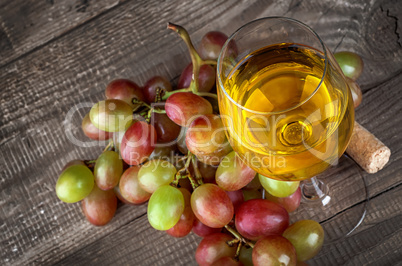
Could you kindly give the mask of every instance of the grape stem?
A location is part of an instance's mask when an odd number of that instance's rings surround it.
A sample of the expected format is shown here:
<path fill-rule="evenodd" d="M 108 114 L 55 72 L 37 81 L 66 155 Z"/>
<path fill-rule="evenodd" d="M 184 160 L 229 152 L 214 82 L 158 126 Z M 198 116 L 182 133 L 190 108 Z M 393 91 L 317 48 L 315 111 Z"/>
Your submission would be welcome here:
<path fill-rule="evenodd" d="M 196 179 L 197 183 L 200 185 L 204 184 L 203 183 L 202 176 L 199 170 L 198 165 L 196 161 L 196 159 L 194 155 L 192 157 L 192 163 Z"/>
<path fill-rule="evenodd" d="M 189 50 L 193 66 L 193 71 L 192 80 L 189 87 L 193 93 L 197 92 L 199 87 L 199 83 L 198 78 L 201 65 L 204 63 L 203 61 L 196 50 L 193 45 L 190 37 L 187 31 L 182 27 L 178 25 L 169 22 L 167 26 L 167 28 L 172 30 L 176 32 L 183 39 L 187 46 Z"/>
<path fill-rule="evenodd" d="M 108 144 L 104 149 L 103 152 L 104 152 L 110 149 L 110 148 L 114 148 L 114 144 L 113 140 L 110 140 Z"/>
<path fill-rule="evenodd" d="M 235 260 L 238 261 L 239 259 L 240 253 L 243 243 L 240 241 L 239 241 L 236 252 L 235 256 Z"/>
<path fill-rule="evenodd" d="M 189 88 L 183 88 L 185 89 L 180 89 L 168 92 L 167 92 L 162 96 L 162 100 L 166 100 L 172 95 L 179 92 L 191 92 L 191 89 Z"/>
<path fill-rule="evenodd" d="M 196 92 L 195 94 L 199 95 L 197 96 L 206 97 L 210 97 L 215 99 L 218 100 L 218 98 L 217 94 L 205 92 Z"/>
<path fill-rule="evenodd" d="M 228 225 L 225 225 L 225 229 L 230 232 L 233 236 L 241 242 L 248 246 L 252 248 L 254 248 L 254 243 L 253 243 L 242 236 L 241 235 L 241 234 L 234 229 Z"/>

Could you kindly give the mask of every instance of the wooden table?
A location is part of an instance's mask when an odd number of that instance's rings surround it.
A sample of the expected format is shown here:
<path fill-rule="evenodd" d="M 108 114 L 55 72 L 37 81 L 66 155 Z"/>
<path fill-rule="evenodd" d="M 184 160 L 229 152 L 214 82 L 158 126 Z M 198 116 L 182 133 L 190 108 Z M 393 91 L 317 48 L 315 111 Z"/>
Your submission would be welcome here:
<path fill-rule="evenodd" d="M 66 204 L 57 199 L 54 189 L 57 178 L 64 163 L 76 158 L 87 159 L 96 158 L 102 149 L 101 145 L 78 147 L 68 140 L 66 130 L 81 140 L 85 140 L 80 126 L 82 117 L 90 108 L 82 108 L 72 116 L 72 127 L 67 129 L 65 120 L 71 108 L 79 103 L 94 103 L 104 98 L 104 90 L 108 82 L 116 78 L 130 78 L 141 85 L 153 75 L 162 75 L 174 80 L 190 60 L 185 46 L 178 36 L 166 29 L 166 23 L 170 21 L 185 26 L 196 44 L 209 30 L 219 30 L 229 34 L 245 23 L 260 17 L 279 15 L 298 19 L 312 26 L 332 51 L 354 51 L 362 56 L 365 64 L 364 72 L 358 81 L 364 93 L 363 104 L 358 108 L 356 119 L 392 149 L 391 160 L 382 171 L 367 177 L 370 203 L 366 219 L 352 236 L 325 246 L 317 257 L 308 263 L 312 265 L 394 265 L 402 263 L 402 59 L 402 2 L 397 0 L 324 1 L 320 0 L 246 1 L 124 1 L 112 0 L 96 1 L 76 0 L 68 1 L 0 0 L 0 87 L 1 97 L 0 120 L 0 252 L 2 265 L 45 264 L 85 265 L 89 264 L 166 265 L 195 265 L 194 252 L 200 239 L 193 234 L 181 239 L 175 239 L 153 229 L 149 226 L 146 215 L 146 205 L 134 206 L 121 205 L 111 223 L 104 227 L 92 227 L 83 216 L 79 204 Z M 352 206 L 344 212 L 353 213 L 358 206 Z"/>

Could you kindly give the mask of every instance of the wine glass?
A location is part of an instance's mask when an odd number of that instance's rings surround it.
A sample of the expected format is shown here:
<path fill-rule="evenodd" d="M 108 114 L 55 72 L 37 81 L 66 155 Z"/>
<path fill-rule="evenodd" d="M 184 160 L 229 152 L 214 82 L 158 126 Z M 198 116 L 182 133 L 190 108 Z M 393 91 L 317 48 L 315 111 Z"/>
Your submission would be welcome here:
<path fill-rule="evenodd" d="M 317 175 L 329 168 L 337 165 L 350 140 L 354 124 L 354 110 L 352 97 L 344 76 L 333 55 L 314 31 L 308 26 L 294 19 L 281 17 L 269 17 L 253 21 L 241 27 L 230 37 L 224 46 L 218 59 L 217 71 L 219 108 L 227 136 L 233 148 L 246 164 L 264 176 L 281 181 L 299 181 L 304 180 L 301 186 L 304 201 L 303 218 L 309 219 L 306 214 L 322 222 L 327 222 L 340 211 L 340 207 L 346 208 L 365 201 L 367 197 L 364 180 L 361 172 L 349 158 L 342 158 L 343 170 L 346 161 L 347 169 L 355 168 L 354 173 L 343 177 L 341 172 L 332 169 L 330 181 L 317 179 Z M 365 213 L 365 203 L 360 213 L 353 218 L 347 217 L 341 232 L 335 233 L 332 239 L 351 233 L 362 220 Z M 343 185 L 338 180 L 342 180 L 347 187 L 340 190 L 335 188 Z"/>

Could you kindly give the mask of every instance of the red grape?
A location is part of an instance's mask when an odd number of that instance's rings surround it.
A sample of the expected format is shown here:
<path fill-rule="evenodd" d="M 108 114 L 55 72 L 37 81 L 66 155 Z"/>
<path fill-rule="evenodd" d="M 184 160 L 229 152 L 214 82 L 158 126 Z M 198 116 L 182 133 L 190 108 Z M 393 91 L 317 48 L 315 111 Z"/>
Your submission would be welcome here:
<path fill-rule="evenodd" d="M 96 161 L 94 169 L 95 182 L 100 189 L 105 190 L 113 189 L 119 182 L 121 176 L 123 172 L 123 163 L 119 156 L 118 152 L 110 151 L 105 151 L 100 155 Z"/>
<path fill-rule="evenodd" d="M 157 137 L 156 131 L 154 127 L 142 121 L 137 121 L 128 128 L 123 137 L 120 148 L 121 156 L 126 163 L 130 165 L 137 165 L 143 163 L 150 155 L 153 152 Z"/>
<path fill-rule="evenodd" d="M 134 204 L 130 202 L 125 199 L 121 194 L 119 186 L 115 186 L 113 190 L 116 196 L 122 203 L 130 205 L 132 205 Z"/>
<path fill-rule="evenodd" d="M 196 117 L 200 115 L 208 114 L 212 114 L 212 105 L 205 99 L 195 94 L 188 92 L 177 92 L 169 97 L 166 102 L 165 106 L 166 114 L 172 121 L 181 126 L 186 126 Z"/>
<path fill-rule="evenodd" d="M 233 239 L 231 236 L 221 233 L 217 233 L 208 236 L 203 239 L 198 246 L 195 255 L 196 260 L 198 264 L 202 266 L 205 265 L 210 265 L 216 261 L 223 257 L 234 257 L 236 251 L 236 247 L 230 247 L 225 243 Z"/>
<path fill-rule="evenodd" d="M 256 266 L 274 266 L 279 265 L 288 266 L 296 266 L 297 261 L 295 248 L 293 246 L 287 239 L 281 236 L 266 236 L 258 240 L 253 249 L 252 256 L 253 264 Z"/>
<path fill-rule="evenodd" d="M 356 108 L 361 104 L 362 100 L 362 91 L 360 87 L 356 82 L 349 78 L 346 78 L 346 80 L 351 91 L 352 97 L 354 104 L 354 108 Z"/>
<path fill-rule="evenodd" d="M 105 131 L 99 129 L 92 124 L 88 112 L 88 114 L 85 115 L 82 121 L 82 129 L 85 135 L 91 139 L 96 140 L 106 140 L 111 138 L 113 134 L 109 132 L 105 132 Z"/>
<path fill-rule="evenodd" d="M 165 143 L 170 142 L 176 139 L 180 133 L 181 127 L 175 123 L 165 114 L 161 114 L 153 112 L 151 116 L 151 119 L 150 124 L 153 125 L 157 133 L 157 142 L 160 143 Z"/>
<path fill-rule="evenodd" d="M 264 236 L 273 235 L 281 235 L 289 225 L 289 214 L 282 206 L 264 199 L 255 199 L 244 202 L 240 207 L 236 213 L 235 220 L 236 227 L 240 234 L 249 239 L 253 240 L 257 240 Z"/>
<path fill-rule="evenodd" d="M 341 68 L 345 76 L 350 78 L 353 80 L 357 80 L 357 79 L 361 74 L 363 70 L 363 62 L 360 56 L 355 53 L 346 51 L 342 51 L 344 52 L 338 52 L 334 54 L 334 56 L 337 62 Z"/>
<path fill-rule="evenodd" d="M 232 203 L 228 195 L 220 188 L 216 185 L 212 184 L 204 184 L 195 189 L 191 197 L 191 206 L 194 213 L 197 218 L 204 224 L 210 227 L 215 228 L 219 228 L 223 227 L 229 223 L 232 219 L 234 212 L 234 208 Z"/>
<path fill-rule="evenodd" d="M 244 265 L 240 262 L 235 260 L 231 257 L 223 257 L 212 263 L 212 265 L 210 266 L 242 266 Z"/>
<path fill-rule="evenodd" d="M 194 218 L 195 217 L 192 211 L 191 206 L 191 194 L 187 189 L 183 188 L 179 188 L 179 189 L 182 193 L 184 198 L 184 210 L 182 215 L 181 216 L 179 221 L 171 228 L 166 231 L 169 235 L 176 237 L 183 237 L 189 234 L 193 228 Z"/>
<path fill-rule="evenodd" d="M 113 190 L 104 191 L 100 189 L 96 185 L 91 192 L 82 202 L 82 209 L 88 221 L 92 224 L 97 226 L 101 226 L 107 224 L 113 217 L 116 211 L 117 207 L 117 199 L 115 195 Z"/>
<path fill-rule="evenodd" d="M 244 201 L 244 196 L 242 191 L 240 190 L 236 190 L 238 191 L 226 191 L 226 193 L 229 197 L 231 200 L 234 207 L 234 212 L 236 213 L 238 208 L 239 208 Z"/>
<path fill-rule="evenodd" d="M 164 92 L 172 91 L 172 87 L 170 83 L 166 78 L 159 76 L 155 76 L 148 80 L 145 84 L 143 88 L 143 92 L 145 97 L 146 102 L 149 103 L 155 102 L 157 90 L 158 88 L 161 90 L 166 91 Z"/>
<path fill-rule="evenodd" d="M 140 88 L 137 84 L 130 80 L 126 79 L 117 79 L 109 83 L 107 87 L 105 92 L 107 100 L 108 99 L 118 99 L 127 102 L 131 106 L 133 107 L 137 105 L 131 102 L 133 98 L 137 99 L 141 101 L 144 101 L 145 99 L 142 88 Z"/>
<path fill-rule="evenodd" d="M 212 228 L 208 226 L 205 225 L 195 217 L 192 230 L 197 235 L 201 237 L 205 237 L 212 234 L 218 233 L 223 229 L 221 228 Z"/>
<path fill-rule="evenodd" d="M 216 60 L 220 54 L 221 50 L 225 43 L 228 38 L 224 33 L 217 31 L 212 31 L 207 33 L 203 36 L 198 49 L 200 55 L 204 60 L 209 59 L 211 59 Z"/>
<path fill-rule="evenodd" d="M 201 92 L 208 92 L 213 88 L 215 84 L 216 76 L 215 69 L 211 66 L 206 64 L 202 64 L 200 68 L 198 77 L 199 85 L 198 91 Z M 193 66 L 191 62 L 183 71 L 180 77 L 177 88 L 180 89 L 189 87 L 192 80 L 193 70 Z"/>
<path fill-rule="evenodd" d="M 296 250 L 297 256 L 297 261 L 305 261 L 310 259 L 317 255 L 321 248 L 323 244 L 324 240 L 324 231 L 322 227 L 318 222 L 311 220 L 301 220 L 296 222 L 290 226 L 284 231 L 283 236 L 290 241 Z"/>
<path fill-rule="evenodd" d="M 265 196 L 267 200 L 277 203 L 286 209 L 289 213 L 294 211 L 299 207 L 301 199 L 301 190 L 299 187 L 293 194 L 287 197 L 281 197 L 283 198 L 273 196 L 267 192 L 266 192 Z"/>
<path fill-rule="evenodd" d="M 187 131 L 186 136 L 186 144 L 189 151 L 196 155 L 199 160 L 204 163 L 214 165 L 218 165 L 224 156 L 228 154 L 232 149 L 226 137 L 221 119 L 218 115 L 208 114 L 196 118 L 192 121 Z"/>
<path fill-rule="evenodd" d="M 135 204 L 140 204 L 147 201 L 151 197 L 151 193 L 149 193 L 142 189 L 139 184 L 138 177 L 138 173 L 140 169 L 140 166 L 132 166 L 125 171 L 121 177 L 119 184 L 119 188 L 121 195 L 124 199 L 130 203 Z"/>
<path fill-rule="evenodd" d="M 232 151 L 222 159 L 216 172 L 216 184 L 225 190 L 230 191 L 235 191 L 241 189 L 253 180 L 256 174 L 256 172 L 245 164 L 243 162 L 236 154 L 235 151 Z"/>

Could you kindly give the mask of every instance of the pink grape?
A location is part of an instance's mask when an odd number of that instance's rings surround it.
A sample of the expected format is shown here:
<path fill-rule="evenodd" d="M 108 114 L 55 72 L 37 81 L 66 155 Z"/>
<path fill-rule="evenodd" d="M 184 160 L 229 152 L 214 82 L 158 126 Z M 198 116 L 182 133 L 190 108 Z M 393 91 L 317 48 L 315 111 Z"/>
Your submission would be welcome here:
<path fill-rule="evenodd" d="M 205 265 L 210 265 L 216 261 L 223 257 L 234 257 L 236 250 L 236 246 L 230 247 L 225 243 L 233 239 L 231 236 L 221 233 L 217 233 L 208 236 L 202 239 L 202 240 L 198 246 L 196 251 L 195 256 L 197 263 L 202 266 Z"/>
<path fill-rule="evenodd" d="M 145 202 L 151 197 L 151 193 L 148 192 L 141 188 L 139 184 L 138 177 L 138 173 L 141 167 L 139 166 L 132 166 L 125 171 L 121 177 L 119 184 L 119 188 L 121 195 L 124 199 L 130 203 L 135 204 L 140 204 Z"/>
<path fill-rule="evenodd" d="M 161 90 L 166 91 L 164 92 L 172 91 L 172 87 L 170 83 L 166 78 L 159 76 L 155 76 L 148 80 L 145 84 L 143 88 L 143 92 L 145 97 L 145 101 L 148 103 L 152 103 L 155 102 L 158 87 Z"/>
<path fill-rule="evenodd" d="M 200 115 L 208 114 L 212 114 L 212 105 L 205 99 L 195 94 L 188 92 L 177 92 L 169 97 L 166 102 L 165 106 L 166 114 L 172 121 L 181 126 L 186 126 L 196 117 Z"/>
<path fill-rule="evenodd" d="M 133 98 L 137 99 L 141 101 L 144 101 L 145 99 L 142 88 L 141 88 L 134 82 L 130 80 L 126 79 L 117 79 L 109 83 L 106 89 L 105 94 L 107 99 L 117 99 L 122 100 L 129 104 L 133 107 L 137 105 L 131 102 Z"/>
<path fill-rule="evenodd" d="M 182 215 L 181 216 L 179 221 L 171 228 L 166 231 L 168 234 L 174 237 L 183 237 L 189 234 L 191 231 L 193 227 L 194 219 L 195 217 L 191 208 L 191 194 L 187 189 L 183 188 L 179 188 L 179 189 L 183 195 L 184 199 L 184 210 Z"/>
<path fill-rule="evenodd" d="M 212 31 L 207 33 L 203 36 L 198 49 L 200 55 L 204 60 L 207 59 L 217 59 L 220 53 L 223 46 L 228 38 L 224 33 L 217 31 Z"/>
<path fill-rule="evenodd" d="M 208 226 L 205 225 L 195 217 L 192 230 L 197 235 L 201 237 L 205 237 L 209 235 L 221 232 L 222 228 L 212 228 Z"/>
<path fill-rule="evenodd" d="M 282 206 L 264 199 L 253 199 L 243 203 L 238 210 L 235 217 L 235 224 L 238 231 L 241 235 L 251 240 L 258 240 L 264 236 L 273 235 L 281 235 L 289 225 L 289 214 Z"/>
<path fill-rule="evenodd" d="M 287 239 L 281 236 L 266 236 L 258 240 L 253 249 L 252 254 L 252 258 L 254 266 L 274 266 L 278 265 L 289 266 L 296 266 L 297 261 L 295 248 L 293 246 Z"/>
<path fill-rule="evenodd" d="M 218 165 L 224 156 L 226 156 L 232 149 L 226 137 L 221 119 L 218 115 L 206 114 L 207 115 L 200 116 L 194 119 L 189 126 L 186 135 L 186 143 L 187 147 L 201 162 L 212 165 Z"/>
<path fill-rule="evenodd" d="M 363 95 L 362 96 L 362 91 L 360 87 L 356 82 L 349 78 L 346 78 L 347 83 L 351 91 L 352 97 L 354 104 L 354 108 L 356 108 L 361 104 Z"/>
<path fill-rule="evenodd" d="M 287 197 L 283 197 L 281 198 L 273 196 L 267 192 L 266 192 L 265 196 L 267 200 L 277 203 L 286 209 L 289 213 L 294 211 L 300 206 L 301 198 L 301 190 L 299 187 L 293 194 Z"/>
<path fill-rule="evenodd" d="M 200 69 L 198 78 L 199 84 L 198 92 L 209 92 L 213 88 L 215 84 L 216 76 L 215 70 L 212 66 L 204 64 L 200 66 Z M 193 70 L 193 66 L 191 62 L 183 71 L 180 77 L 177 88 L 180 89 L 189 87 L 192 80 Z"/>
<path fill-rule="evenodd" d="M 195 189 L 191 197 L 191 206 L 194 213 L 197 218 L 204 224 L 210 227 L 215 228 L 219 228 L 223 227 L 228 224 L 231 220 L 233 216 L 234 212 L 234 208 L 232 203 L 229 197 L 224 190 L 213 184 L 204 184 Z"/>
<path fill-rule="evenodd" d="M 100 189 L 105 190 L 113 189 L 119 182 L 121 176 L 123 172 L 123 163 L 119 156 L 118 152 L 112 151 L 105 151 L 100 155 L 96 161 L 94 169 L 95 182 Z"/>
<path fill-rule="evenodd" d="M 132 122 L 133 118 L 132 113 L 133 109 L 127 102 L 117 99 L 107 99 L 107 100 L 99 102 L 92 107 L 89 114 L 91 123 L 100 130 L 108 132 L 114 132 L 123 131 L 127 129 Z"/>
<path fill-rule="evenodd" d="M 232 151 L 222 159 L 216 172 L 216 181 L 217 185 L 227 191 L 235 191 L 241 189 L 253 180 L 256 174 L 256 172 L 245 164 L 243 162 L 236 154 L 235 151 Z"/>
<path fill-rule="evenodd" d="M 106 224 L 114 217 L 117 207 L 117 199 L 115 195 L 113 190 L 104 191 L 100 189 L 95 185 L 91 192 L 82 202 L 82 209 L 88 221 L 92 224 L 98 226 L 102 226 Z"/>
<path fill-rule="evenodd" d="M 85 115 L 82 121 L 82 129 L 85 135 L 91 139 L 96 140 L 107 140 L 111 138 L 113 134 L 114 133 L 106 132 L 104 131 L 99 129 L 92 124 L 88 112 L 88 114 Z"/>
<path fill-rule="evenodd" d="M 156 143 L 157 138 L 157 134 L 155 128 L 145 122 L 141 121 L 137 121 L 128 128 L 123 137 L 120 147 L 121 157 L 127 164 L 132 165 L 137 165 L 143 163 L 150 155 L 153 151 Z"/>
<path fill-rule="evenodd" d="M 296 250 L 297 256 L 297 261 L 305 261 L 310 259 L 317 255 L 321 248 L 324 242 L 324 231 L 322 227 L 318 222 L 311 220 L 300 220 L 289 226 L 284 232 L 282 236 L 290 241 Z"/>

